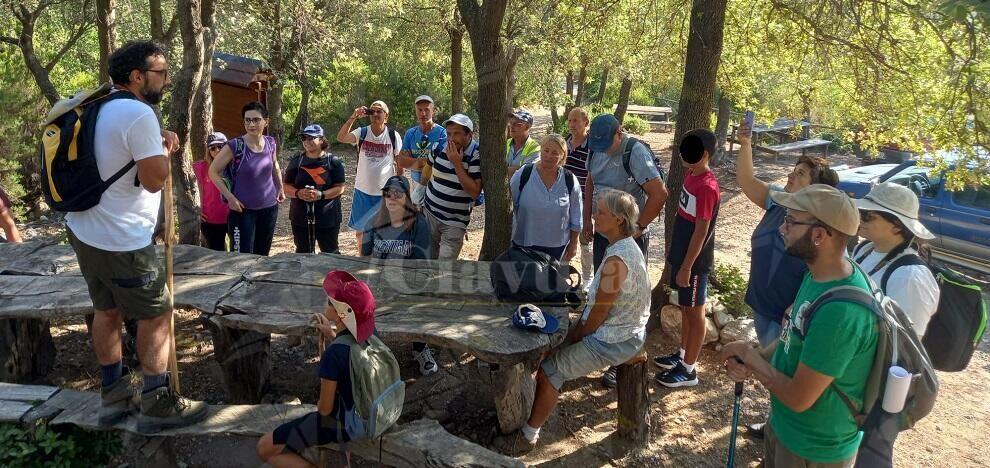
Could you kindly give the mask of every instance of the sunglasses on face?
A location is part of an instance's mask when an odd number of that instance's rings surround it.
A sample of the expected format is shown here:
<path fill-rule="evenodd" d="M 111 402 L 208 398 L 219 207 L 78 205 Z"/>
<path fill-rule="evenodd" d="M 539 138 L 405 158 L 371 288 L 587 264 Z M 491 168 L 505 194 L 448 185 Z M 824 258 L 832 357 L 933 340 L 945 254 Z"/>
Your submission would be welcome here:
<path fill-rule="evenodd" d="M 406 195 L 403 192 L 399 190 L 390 189 L 383 192 L 383 197 L 390 199 L 400 199 Z"/>
<path fill-rule="evenodd" d="M 878 216 L 876 213 L 869 211 L 860 211 L 860 218 L 861 222 L 869 222 L 873 220 L 874 218 Z"/>
<path fill-rule="evenodd" d="M 265 119 L 263 118 L 244 118 L 244 122 L 245 124 L 254 125 L 259 124 Z"/>
<path fill-rule="evenodd" d="M 373 115 L 384 114 L 384 111 L 380 109 L 369 109 L 368 113 L 369 115 Z"/>

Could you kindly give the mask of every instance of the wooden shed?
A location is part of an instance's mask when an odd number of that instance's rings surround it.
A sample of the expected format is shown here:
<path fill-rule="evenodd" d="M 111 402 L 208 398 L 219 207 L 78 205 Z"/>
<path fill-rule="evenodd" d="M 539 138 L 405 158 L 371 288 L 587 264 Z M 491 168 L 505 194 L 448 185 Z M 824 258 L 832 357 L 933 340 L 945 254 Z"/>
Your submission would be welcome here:
<path fill-rule="evenodd" d="M 212 62 L 212 78 L 211 87 L 213 99 L 213 129 L 224 133 L 230 138 L 245 133 L 240 112 L 244 104 L 253 101 L 259 101 L 267 106 L 267 95 L 271 84 L 276 78 L 270 69 L 260 60 L 218 52 L 214 52 Z"/>

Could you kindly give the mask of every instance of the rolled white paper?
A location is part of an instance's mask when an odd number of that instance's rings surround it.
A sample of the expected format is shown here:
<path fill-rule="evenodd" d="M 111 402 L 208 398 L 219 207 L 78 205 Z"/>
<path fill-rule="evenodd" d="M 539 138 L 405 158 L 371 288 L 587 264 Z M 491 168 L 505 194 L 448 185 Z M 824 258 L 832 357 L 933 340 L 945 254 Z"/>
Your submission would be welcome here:
<path fill-rule="evenodd" d="M 898 413 L 903 410 L 912 379 L 912 374 L 902 367 L 896 366 L 892 366 L 889 368 L 885 391 L 882 403 L 882 408 L 889 413 Z"/>

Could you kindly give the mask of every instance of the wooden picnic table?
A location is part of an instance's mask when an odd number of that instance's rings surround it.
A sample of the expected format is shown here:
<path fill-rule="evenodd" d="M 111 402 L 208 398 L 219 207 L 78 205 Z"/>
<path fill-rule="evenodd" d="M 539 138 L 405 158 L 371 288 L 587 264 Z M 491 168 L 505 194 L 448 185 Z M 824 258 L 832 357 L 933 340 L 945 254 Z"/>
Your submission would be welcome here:
<path fill-rule="evenodd" d="M 271 371 L 270 334 L 316 335 L 308 324 L 311 314 L 324 311 L 326 298 L 321 286 L 325 273 L 334 269 L 346 270 L 368 283 L 376 297 L 376 327 L 383 340 L 415 341 L 470 354 L 495 366 L 495 403 L 502 431 L 514 430 L 524 422 L 532 403 L 534 384 L 530 373 L 540 357 L 563 343 L 570 320 L 565 309 L 547 309 L 561 321 L 560 331 L 551 335 L 522 331 L 510 325 L 514 305 L 496 301 L 490 282 L 488 262 L 422 260 L 406 261 L 359 258 L 338 255 L 284 254 L 268 257 L 214 251 L 183 244 L 175 247 L 175 306 L 200 309 L 203 322 L 213 336 L 215 357 L 220 364 L 233 403 L 258 403 L 268 389 Z M 48 328 L 50 319 L 92 313 L 92 306 L 69 245 L 0 244 L 0 322 L 9 322 L 0 335 L 0 358 L 22 361 L 21 368 L 8 375 L 0 370 L 0 380 L 25 380 L 45 374 L 53 365 L 55 351 Z"/>
<path fill-rule="evenodd" d="M 672 120 L 673 111 L 672 107 L 662 106 L 627 105 L 626 114 L 642 117 L 649 122 L 652 130 L 657 130 L 672 129 L 674 124 Z"/>
<path fill-rule="evenodd" d="M 816 138 L 808 138 L 808 130 L 812 125 L 809 121 L 789 119 L 780 119 L 771 124 L 755 124 L 753 128 L 752 139 L 754 151 L 761 151 L 773 155 L 775 162 L 778 155 L 786 152 L 801 151 L 802 155 L 806 154 L 809 149 L 821 147 L 823 151 L 823 155 L 827 157 L 828 147 L 832 143 L 827 140 Z M 733 124 L 731 134 L 729 138 L 729 153 L 731 154 L 737 141 L 737 135 L 739 124 Z M 769 145 L 762 144 L 765 136 L 773 138 L 776 142 Z M 794 133 L 795 128 L 801 128 L 801 136 L 795 140 Z"/>

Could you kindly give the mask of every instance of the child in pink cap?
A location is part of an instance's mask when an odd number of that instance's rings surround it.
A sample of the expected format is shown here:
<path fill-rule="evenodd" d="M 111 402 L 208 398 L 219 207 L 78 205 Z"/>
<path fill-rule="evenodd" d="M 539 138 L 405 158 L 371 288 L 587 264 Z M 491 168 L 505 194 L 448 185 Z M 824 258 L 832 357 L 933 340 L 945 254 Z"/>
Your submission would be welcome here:
<path fill-rule="evenodd" d="M 344 343 L 334 342 L 323 351 L 319 365 L 320 396 L 316 411 L 282 425 L 261 437 L 257 445 L 258 456 L 273 467 L 294 466 L 314 466 L 302 454 L 307 447 L 348 441 L 349 437 L 343 427 L 345 411 L 354 407 L 354 399 L 350 374 L 350 346 Z M 368 285 L 346 272 L 338 270 L 328 273 L 322 285 L 328 297 L 327 305 L 323 314 L 314 314 L 310 323 L 331 341 L 341 334 L 351 334 L 358 343 L 365 343 L 375 330 L 374 316 L 375 304 L 373 295 Z"/>

